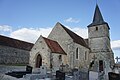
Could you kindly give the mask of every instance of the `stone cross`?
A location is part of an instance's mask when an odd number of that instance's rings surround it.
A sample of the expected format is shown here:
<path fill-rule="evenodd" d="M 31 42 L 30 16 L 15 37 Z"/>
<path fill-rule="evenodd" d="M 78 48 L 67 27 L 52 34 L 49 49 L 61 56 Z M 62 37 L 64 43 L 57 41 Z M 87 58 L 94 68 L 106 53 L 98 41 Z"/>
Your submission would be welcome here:
<path fill-rule="evenodd" d="M 116 56 L 118 57 L 115 58 L 117 62 L 118 62 L 118 61 L 120 58 L 120 57 Z"/>
<path fill-rule="evenodd" d="M 97 57 L 95 57 L 95 54 L 92 59 L 93 59 L 89 66 L 89 69 L 92 67 L 95 61 L 96 58 L 97 60 Z"/>
<path fill-rule="evenodd" d="M 47 67 L 44 65 L 43 64 L 40 68 L 40 71 L 42 75 L 46 75 L 47 73 Z"/>
<path fill-rule="evenodd" d="M 97 57 L 95 57 L 95 54 L 92 59 L 95 61 L 96 58 L 97 60 Z"/>
<path fill-rule="evenodd" d="M 64 66 L 62 62 L 62 66 L 61 64 L 60 66 L 62 69 L 63 72 L 63 69 L 65 66 L 65 64 Z"/>

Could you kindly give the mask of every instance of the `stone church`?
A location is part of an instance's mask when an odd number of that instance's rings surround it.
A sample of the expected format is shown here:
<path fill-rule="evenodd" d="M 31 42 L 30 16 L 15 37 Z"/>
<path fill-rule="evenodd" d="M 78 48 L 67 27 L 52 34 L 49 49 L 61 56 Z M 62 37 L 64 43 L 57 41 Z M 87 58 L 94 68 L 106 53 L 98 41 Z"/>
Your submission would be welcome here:
<path fill-rule="evenodd" d="M 108 75 L 108 72 L 112 71 L 114 63 L 114 54 L 111 48 L 110 43 L 110 36 L 109 32 L 110 28 L 107 22 L 105 22 L 98 6 L 97 4 L 96 6 L 92 23 L 87 26 L 88 30 L 88 39 L 85 39 L 75 33 L 71 30 L 65 27 L 65 26 L 58 22 L 54 27 L 51 32 L 48 36 L 47 38 L 40 36 L 34 45 L 30 52 L 30 58 L 29 63 L 31 66 L 39 68 L 40 66 L 45 65 L 46 65 L 47 69 L 52 69 L 57 70 L 62 65 L 69 65 L 67 66 L 71 69 L 78 68 L 76 69 L 81 69 L 89 71 L 91 70 L 94 71 L 99 72 L 99 75 Z"/>

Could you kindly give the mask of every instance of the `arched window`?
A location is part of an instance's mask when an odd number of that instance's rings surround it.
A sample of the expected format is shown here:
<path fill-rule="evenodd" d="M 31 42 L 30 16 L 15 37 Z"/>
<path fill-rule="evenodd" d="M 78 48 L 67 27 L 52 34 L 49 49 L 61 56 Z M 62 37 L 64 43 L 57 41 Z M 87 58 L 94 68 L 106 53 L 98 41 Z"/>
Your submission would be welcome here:
<path fill-rule="evenodd" d="M 85 51 L 85 60 L 87 60 L 87 51 Z"/>
<path fill-rule="evenodd" d="M 62 55 L 59 55 L 59 60 L 62 60 Z"/>
<path fill-rule="evenodd" d="M 78 59 L 79 53 L 79 49 L 77 47 L 76 52 L 76 59 Z"/>
<path fill-rule="evenodd" d="M 98 27 L 96 27 L 96 31 L 98 31 Z"/>
<path fill-rule="evenodd" d="M 104 66 L 103 64 L 103 60 L 99 60 L 99 72 L 103 71 L 103 67 L 104 69 L 103 65 Z"/>

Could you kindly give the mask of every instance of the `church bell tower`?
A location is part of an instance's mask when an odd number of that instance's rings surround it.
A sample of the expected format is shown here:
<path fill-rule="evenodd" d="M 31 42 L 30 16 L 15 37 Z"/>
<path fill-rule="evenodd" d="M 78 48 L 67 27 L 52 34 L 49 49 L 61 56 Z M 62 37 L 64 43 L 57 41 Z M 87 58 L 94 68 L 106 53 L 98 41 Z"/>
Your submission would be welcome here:
<path fill-rule="evenodd" d="M 104 72 L 104 75 L 107 75 L 110 70 L 111 72 L 111 64 L 115 63 L 114 62 L 113 52 L 112 52 L 110 44 L 110 38 L 109 31 L 110 29 L 108 23 L 104 21 L 103 17 L 97 4 L 96 6 L 93 19 L 92 23 L 89 25 L 88 26 L 88 35 L 89 41 L 90 53 L 90 57 L 93 62 L 94 60 L 94 63 L 92 67 L 93 67 L 92 70 L 100 73 Z"/>
<path fill-rule="evenodd" d="M 110 47 L 110 43 L 109 30 L 110 29 L 107 22 L 105 22 L 103 18 L 99 8 L 97 4 L 95 10 L 95 11 L 93 19 L 93 21 L 89 26 L 88 24 L 88 29 L 89 43 L 89 47 L 91 48 L 91 52 L 108 51 L 109 51 Z"/>

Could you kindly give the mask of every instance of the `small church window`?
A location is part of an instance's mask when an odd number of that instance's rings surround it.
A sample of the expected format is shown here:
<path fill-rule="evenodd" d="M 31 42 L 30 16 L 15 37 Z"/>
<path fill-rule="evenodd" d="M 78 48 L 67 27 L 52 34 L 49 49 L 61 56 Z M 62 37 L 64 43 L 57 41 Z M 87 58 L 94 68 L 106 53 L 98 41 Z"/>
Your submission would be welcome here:
<path fill-rule="evenodd" d="M 51 62 L 50 64 L 50 68 L 53 68 L 53 66 Z"/>
<path fill-rule="evenodd" d="M 98 27 L 96 27 L 96 31 L 98 31 Z"/>
<path fill-rule="evenodd" d="M 76 59 L 78 59 L 79 49 L 77 47 L 76 52 Z"/>
<path fill-rule="evenodd" d="M 99 63 L 99 72 L 103 71 L 103 60 L 100 60 Z"/>
<path fill-rule="evenodd" d="M 87 51 L 85 51 L 85 60 L 87 60 Z"/>
<path fill-rule="evenodd" d="M 62 55 L 59 55 L 59 60 L 62 60 Z"/>

